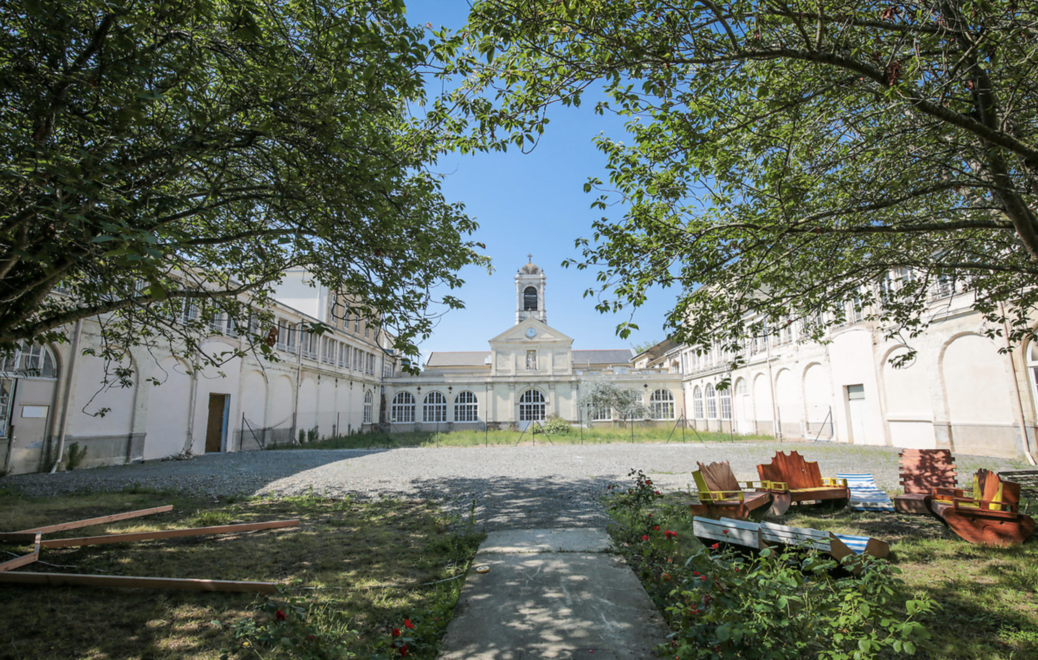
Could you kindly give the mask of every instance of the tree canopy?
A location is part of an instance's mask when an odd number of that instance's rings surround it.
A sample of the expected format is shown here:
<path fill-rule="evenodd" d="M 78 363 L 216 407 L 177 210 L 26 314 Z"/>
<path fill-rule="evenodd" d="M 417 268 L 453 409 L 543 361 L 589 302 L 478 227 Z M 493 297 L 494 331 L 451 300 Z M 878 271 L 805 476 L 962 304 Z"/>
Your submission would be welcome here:
<path fill-rule="evenodd" d="M 602 311 L 639 305 L 653 286 L 676 287 L 680 293 L 666 326 L 676 340 L 704 345 L 713 337 L 735 346 L 765 326 L 800 318 L 815 337 L 850 313 L 871 315 L 892 335 L 918 333 L 932 318 L 933 288 L 970 291 L 992 334 L 1002 333 L 1004 320 L 1014 343 L 1032 335 L 1038 286 L 1038 15 L 1033 4 L 1011 0 L 949 0 L 880 4 L 858 0 L 484 0 L 475 4 L 467 27 L 447 36 L 437 51 L 462 83 L 439 108 L 465 118 L 471 131 L 458 145 L 463 149 L 501 149 L 534 143 L 545 129 L 552 104 L 579 106 L 589 87 L 603 85 L 607 101 L 595 104 L 595 113 L 615 112 L 628 118 L 626 142 L 604 135 L 596 143 L 607 159 L 608 181 L 590 180 L 584 189 L 600 191 L 593 207 L 622 206 L 623 218 L 597 220 L 589 237 L 578 242 L 577 267 L 601 269 Z"/>
<path fill-rule="evenodd" d="M 305 267 L 319 283 L 357 303 L 339 313 L 364 315 L 389 327 L 403 351 L 417 356 L 414 340 L 431 330 L 427 307 L 435 295 L 450 308 L 462 303 L 448 292 L 461 284 L 456 271 L 468 264 L 487 264 L 466 236 L 477 227 L 458 204 L 447 203 L 427 166 L 434 161 L 437 136 L 414 125 L 407 106 L 424 102 L 422 71 L 429 51 L 421 28 L 408 27 L 400 0 L 80 0 L 15 0 L 2 5 L 0 43 L 0 349 L 28 340 L 59 340 L 71 322 L 90 317 L 102 320 L 109 347 L 166 339 L 186 353 L 195 353 L 199 333 L 213 315 L 227 314 L 246 329 L 248 315 L 268 303 L 271 287 L 288 267 Z M 186 303 L 196 305 L 202 312 L 188 325 L 175 323 Z M 250 337 L 263 347 L 264 326 Z"/>

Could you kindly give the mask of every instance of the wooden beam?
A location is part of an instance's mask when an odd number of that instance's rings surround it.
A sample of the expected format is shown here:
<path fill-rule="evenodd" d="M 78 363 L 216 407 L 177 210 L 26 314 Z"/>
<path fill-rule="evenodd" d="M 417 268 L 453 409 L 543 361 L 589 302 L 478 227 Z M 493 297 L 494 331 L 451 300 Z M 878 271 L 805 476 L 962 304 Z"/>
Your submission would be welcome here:
<path fill-rule="evenodd" d="M 16 543 L 33 542 L 37 534 L 36 532 L 7 532 L 5 533 L 0 533 L 0 543 Z"/>
<path fill-rule="evenodd" d="M 173 505 L 165 505 L 163 506 L 80 520 L 72 522 L 63 523 L 24 530 L 17 533 L 33 533 L 37 532 L 48 533 L 84 527 L 155 514 L 168 512 L 173 509 Z"/>
<path fill-rule="evenodd" d="M 276 583 L 217 580 L 93 575 L 6 571 L 0 573 L 0 583 L 15 583 L 50 586 L 70 585 L 81 586 L 184 590 L 195 591 L 248 592 L 255 593 L 277 593 Z"/>
<path fill-rule="evenodd" d="M 34 541 L 34 549 L 32 553 L 1 563 L 0 564 L 0 573 L 8 571 L 34 562 L 38 560 L 41 547 L 41 534 L 37 533 L 33 535 Z"/>
<path fill-rule="evenodd" d="M 156 539 L 232 533 L 277 528 L 297 527 L 300 523 L 299 519 L 289 520 L 195 528 L 188 528 L 158 531 L 63 539 L 50 539 L 42 542 L 42 547 L 49 548 L 94 545 Z"/>

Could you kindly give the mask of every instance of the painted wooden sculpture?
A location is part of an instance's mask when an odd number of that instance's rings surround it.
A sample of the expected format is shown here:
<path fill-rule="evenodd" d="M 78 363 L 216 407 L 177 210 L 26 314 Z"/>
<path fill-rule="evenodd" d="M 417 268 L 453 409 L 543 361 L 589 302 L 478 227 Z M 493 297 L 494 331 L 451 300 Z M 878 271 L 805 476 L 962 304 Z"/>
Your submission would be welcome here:
<path fill-rule="evenodd" d="M 760 519 L 771 503 L 773 498 L 770 492 L 753 491 L 755 482 L 748 481 L 741 485 L 736 478 L 728 461 L 706 464 L 698 463 L 699 470 L 692 473 L 697 487 L 700 504 L 690 506 L 692 515 L 713 518 L 724 516 L 742 520 L 752 517 Z"/>
<path fill-rule="evenodd" d="M 965 491 L 954 488 L 933 488 L 925 503 L 929 511 L 960 537 L 971 543 L 998 546 L 1009 546 L 1021 544 L 1034 533 L 1035 522 L 1030 516 L 1019 514 L 1020 486 L 1016 483 L 1002 480 L 993 472 L 982 469 L 974 476 L 972 493 L 968 496 Z"/>
<path fill-rule="evenodd" d="M 850 491 L 845 481 L 833 478 L 822 478 L 817 462 L 807 462 L 796 450 L 787 455 L 783 452 L 777 452 L 770 464 L 760 464 L 757 468 L 762 484 L 758 489 L 772 492 L 773 502 L 770 512 L 774 515 L 783 515 L 794 502 L 818 501 L 837 510 L 846 506 L 850 497 Z"/>
<path fill-rule="evenodd" d="M 905 449 L 900 452 L 900 481 L 905 493 L 894 498 L 895 509 L 900 513 L 925 515 L 930 513 L 925 503 L 925 499 L 930 496 L 934 488 L 949 488 L 953 489 L 957 487 L 957 476 L 954 457 L 949 449 Z"/>

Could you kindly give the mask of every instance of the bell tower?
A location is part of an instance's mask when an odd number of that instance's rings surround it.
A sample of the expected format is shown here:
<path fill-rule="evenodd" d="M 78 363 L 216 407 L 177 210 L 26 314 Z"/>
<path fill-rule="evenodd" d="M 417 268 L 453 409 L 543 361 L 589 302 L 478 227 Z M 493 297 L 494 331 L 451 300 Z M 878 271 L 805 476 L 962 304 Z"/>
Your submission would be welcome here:
<path fill-rule="evenodd" d="M 534 318 L 546 324 L 545 297 L 545 276 L 542 270 L 536 265 L 532 263 L 532 254 L 527 256 L 530 261 L 519 269 L 515 277 L 516 285 L 517 302 L 516 325 L 529 318 Z"/>

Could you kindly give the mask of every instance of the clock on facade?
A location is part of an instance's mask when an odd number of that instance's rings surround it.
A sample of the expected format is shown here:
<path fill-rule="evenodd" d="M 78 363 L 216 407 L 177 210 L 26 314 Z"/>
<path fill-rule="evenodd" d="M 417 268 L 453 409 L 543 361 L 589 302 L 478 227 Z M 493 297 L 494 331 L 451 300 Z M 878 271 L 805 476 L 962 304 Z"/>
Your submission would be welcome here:
<path fill-rule="evenodd" d="M 532 338 L 536 336 L 536 329 L 532 327 L 531 327 L 526 330 L 526 333 L 525 333 L 528 338 Z"/>

